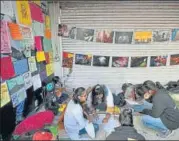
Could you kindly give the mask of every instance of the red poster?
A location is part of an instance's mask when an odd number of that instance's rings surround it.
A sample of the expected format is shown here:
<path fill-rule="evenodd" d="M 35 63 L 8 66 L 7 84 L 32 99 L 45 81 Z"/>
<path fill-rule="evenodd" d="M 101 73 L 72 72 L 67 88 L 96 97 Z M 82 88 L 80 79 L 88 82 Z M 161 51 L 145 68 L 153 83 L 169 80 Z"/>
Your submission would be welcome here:
<path fill-rule="evenodd" d="M 42 47 L 41 36 L 35 36 L 34 38 L 35 42 L 35 46 L 37 50 L 38 51 L 42 51 Z"/>
<path fill-rule="evenodd" d="M 2 80 L 6 80 L 11 78 L 15 76 L 15 73 L 13 65 L 12 60 L 10 56 L 6 57 L 1 58 L 0 64 L 1 66 L 1 76 Z"/>
<path fill-rule="evenodd" d="M 47 65 L 48 64 L 50 63 L 50 59 L 49 52 L 45 52 L 45 57 Z"/>
<path fill-rule="evenodd" d="M 43 14 L 41 8 L 37 5 L 33 3 L 29 3 L 30 7 L 31 15 L 32 20 L 33 20 L 43 23 L 44 21 Z"/>

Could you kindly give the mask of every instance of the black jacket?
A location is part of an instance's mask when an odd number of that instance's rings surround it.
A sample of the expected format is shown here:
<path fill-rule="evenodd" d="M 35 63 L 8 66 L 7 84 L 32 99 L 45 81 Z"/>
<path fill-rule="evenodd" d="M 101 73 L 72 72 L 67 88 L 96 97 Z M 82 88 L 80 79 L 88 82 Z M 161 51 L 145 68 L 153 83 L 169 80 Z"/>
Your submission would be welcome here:
<path fill-rule="evenodd" d="M 175 130 L 175 129 L 179 128 L 179 112 L 178 108 L 177 108 L 175 103 L 172 98 L 171 98 L 166 90 L 162 89 L 159 89 L 156 94 L 153 96 L 152 101 L 153 105 L 152 110 L 145 109 L 144 108 L 143 113 L 151 116 L 155 118 L 160 118 L 163 123 L 167 128 L 171 130 Z"/>
<path fill-rule="evenodd" d="M 138 133 L 137 134 L 137 130 L 134 128 L 130 126 L 121 126 L 117 128 L 115 128 L 115 131 L 110 134 L 106 139 L 107 140 L 131 140 L 129 139 L 138 140 L 145 140 L 145 138 L 141 135 Z"/>

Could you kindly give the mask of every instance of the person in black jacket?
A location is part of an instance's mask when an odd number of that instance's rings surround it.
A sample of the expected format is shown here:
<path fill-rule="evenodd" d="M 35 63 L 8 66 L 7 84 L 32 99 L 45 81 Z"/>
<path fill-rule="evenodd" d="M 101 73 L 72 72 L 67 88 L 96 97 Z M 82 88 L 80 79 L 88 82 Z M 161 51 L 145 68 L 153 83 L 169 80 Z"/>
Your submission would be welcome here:
<path fill-rule="evenodd" d="M 145 90 L 144 99 L 153 104 L 153 106 L 151 110 L 149 109 L 145 109 L 140 113 L 145 114 L 147 114 L 142 117 L 142 121 L 144 125 L 155 130 L 159 132 L 159 136 L 164 138 L 171 134 L 172 132 L 172 130 L 179 128 L 179 111 L 175 103 L 168 93 L 165 89 L 157 89 L 155 85 L 155 83 L 153 83 L 150 81 L 145 81 L 144 84 Z"/>
<path fill-rule="evenodd" d="M 133 126 L 133 119 L 132 110 L 130 109 L 124 109 L 120 115 L 119 116 L 119 121 L 121 124 L 121 126 L 114 129 L 116 130 L 110 134 L 106 139 L 107 140 L 145 140 L 145 139 L 142 135 L 137 132 L 137 131 Z"/>

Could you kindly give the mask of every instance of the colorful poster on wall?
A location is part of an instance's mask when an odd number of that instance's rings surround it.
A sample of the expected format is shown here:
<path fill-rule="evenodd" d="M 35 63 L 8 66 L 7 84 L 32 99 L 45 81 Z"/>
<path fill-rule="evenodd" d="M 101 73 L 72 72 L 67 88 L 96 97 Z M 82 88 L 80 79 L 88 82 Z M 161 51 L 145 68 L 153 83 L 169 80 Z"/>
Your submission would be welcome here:
<path fill-rule="evenodd" d="M 36 21 L 33 21 L 32 23 L 32 27 L 33 35 L 36 36 L 44 36 L 44 24 Z"/>
<path fill-rule="evenodd" d="M 24 60 L 20 60 L 13 62 L 16 75 L 16 76 L 19 75 L 20 75 L 28 71 L 29 70 L 28 66 L 28 62 L 27 59 L 22 59 Z"/>
<path fill-rule="evenodd" d="M 173 29 L 172 32 L 172 36 L 171 37 L 172 41 L 179 41 L 179 29 Z"/>
<path fill-rule="evenodd" d="M 59 24 L 58 27 L 58 36 L 67 37 L 72 38 L 70 39 L 75 39 L 76 29 L 76 27 L 70 27 L 64 24 Z"/>
<path fill-rule="evenodd" d="M 23 39 L 22 35 L 20 31 L 20 26 L 18 24 L 12 23 L 8 23 L 10 34 L 13 40 L 22 40 Z"/>
<path fill-rule="evenodd" d="M 40 7 L 34 3 L 29 3 L 30 7 L 31 16 L 32 20 L 33 20 L 43 23 L 44 22 L 43 15 L 42 11 Z"/>
<path fill-rule="evenodd" d="M 45 36 L 47 39 L 51 39 L 51 30 L 49 29 L 45 29 Z"/>
<path fill-rule="evenodd" d="M 21 102 L 17 105 L 16 110 L 16 123 L 17 123 L 23 120 L 23 112 L 24 108 L 25 100 Z"/>
<path fill-rule="evenodd" d="M 92 29 L 87 29 L 77 28 L 77 32 L 76 39 L 79 40 L 89 41 L 93 41 L 94 35 L 94 30 Z"/>
<path fill-rule="evenodd" d="M 91 54 L 87 55 L 81 54 L 76 54 L 75 57 L 75 64 L 84 65 L 91 66 L 92 56 Z"/>
<path fill-rule="evenodd" d="M 15 76 L 15 73 L 13 65 L 12 60 L 10 56 L 6 57 L 1 57 L 0 63 L 1 69 L 1 75 L 0 75 L 2 80 L 6 80 L 11 78 Z"/>
<path fill-rule="evenodd" d="M 152 39 L 152 31 L 135 31 L 134 34 L 134 38 L 135 44 L 146 44 L 151 43 Z"/>
<path fill-rule="evenodd" d="M 28 58 L 29 69 L 32 74 L 34 72 L 37 71 L 36 61 L 34 56 Z"/>
<path fill-rule="evenodd" d="M 17 21 L 21 24 L 29 26 L 32 24 L 30 10 L 28 1 L 16 1 L 17 16 Z"/>
<path fill-rule="evenodd" d="M 98 56 L 94 55 L 93 58 L 93 66 L 94 66 L 108 67 L 109 66 L 109 62 L 110 58 L 109 56 Z"/>
<path fill-rule="evenodd" d="M 53 63 L 53 52 L 48 52 L 49 54 L 49 59 L 50 63 Z"/>
<path fill-rule="evenodd" d="M 24 88 L 21 89 L 17 92 L 12 94 L 11 96 L 12 104 L 13 102 L 13 107 L 16 107 L 18 105 L 23 101 L 24 101 L 26 97 L 27 97 L 26 92 Z"/>
<path fill-rule="evenodd" d="M 167 58 L 167 56 L 151 56 L 150 65 L 152 67 L 165 66 L 166 66 Z"/>
<path fill-rule="evenodd" d="M 49 54 L 49 52 L 45 52 L 45 57 L 47 65 L 48 64 L 50 63 Z"/>
<path fill-rule="evenodd" d="M 12 3 L 12 1 L 6 1 L 8 0 L 4 1 L 6 0 L 1 0 L 0 3 L 1 1 L 0 5 L 1 3 L 1 13 L 9 16 L 12 17 L 14 16 L 13 8 Z"/>
<path fill-rule="evenodd" d="M 42 43 L 41 36 L 34 36 L 35 46 L 36 50 L 38 51 L 42 51 Z"/>
<path fill-rule="evenodd" d="M 54 70 L 52 62 L 51 64 L 47 64 L 46 67 L 46 72 L 47 76 L 49 76 L 54 73 Z"/>
<path fill-rule="evenodd" d="M 45 70 L 41 72 L 40 71 L 40 75 L 41 81 L 44 81 L 47 77 L 46 70 Z"/>
<path fill-rule="evenodd" d="M 27 72 L 22 75 L 24 80 L 25 86 L 25 88 L 26 90 L 32 86 L 32 78 L 30 70 L 29 72 Z"/>
<path fill-rule="evenodd" d="M 11 47 L 9 35 L 8 33 L 8 29 L 7 22 L 3 20 L 0 20 L 0 25 L 1 23 L 0 27 L 1 37 L 1 53 L 11 53 Z"/>
<path fill-rule="evenodd" d="M 41 0 L 41 5 L 42 11 L 43 13 L 48 15 L 49 13 L 48 5 L 48 1 L 44 0 Z"/>
<path fill-rule="evenodd" d="M 112 67 L 128 67 L 128 65 L 129 57 L 112 57 Z"/>
<path fill-rule="evenodd" d="M 113 38 L 114 32 L 110 30 L 99 30 L 101 31 L 97 31 L 96 38 L 96 42 L 109 43 L 113 43 Z"/>
<path fill-rule="evenodd" d="M 44 51 L 37 51 L 36 54 L 36 58 L 37 62 L 45 61 L 45 56 Z"/>
<path fill-rule="evenodd" d="M 40 62 L 36 64 L 38 65 L 37 66 L 38 72 L 42 72 L 42 71 L 46 70 L 46 63 L 44 62 Z"/>
<path fill-rule="evenodd" d="M 131 57 L 131 67 L 147 67 L 147 63 L 148 57 L 144 56 L 145 57 Z"/>
<path fill-rule="evenodd" d="M 170 65 L 179 65 L 179 54 L 173 54 L 175 55 L 171 55 L 170 60 Z"/>
<path fill-rule="evenodd" d="M 11 50 L 12 48 L 12 52 L 11 56 L 13 61 L 21 60 L 25 58 L 21 50 L 20 49 L 16 49 L 18 48 L 12 46 Z"/>
<path fill-rule="evenodd" d="M 170 37 L 170 30 L 156 30 L 154 31 L 153 32 L 153 42 L 162 42 L 169 41 Z"/>
<path fill-rule="evenodd" d="M 133 32 L 115 32 L 115 43 L 118 44 L 131 44 L 132 42 Z"/>
<path fill-rule="evenodd" d="M 62 67 L 71 68 L 72 68 L 73 64 L 73 60 L 74 54 L 72 53 L 67 52 L 63 52 L 63 63 Z"/>
<path fill-rule="evenodd" d="M 4 106 L 5 105 L 10 102 L 10 98 L 8 88 L 6 82 L 2 83 L 1 84 L 1 91 L 0 102 L 1 100 L 0 104 L 0 108 Z"/>
<path fill-rule="evenodd" d="M 42 86 L 40 76 L 39 74 L 32 76 L 33 87 L 34 91 L 41 87 Z"/>
<path fill-rule="evenodd" d="M 49 52 L 52 51 L 52 45 L 51 40 L 46 38 L 45 36 L 43 39 L 43 47 L 45 52 Z"/>
<path fill-rule="evenodd" d="M 46 29 L 50 29 L 51 28 L 50 25 L 50 17 L 47 15 L 45 15 L 45 27 Z"/>
<path fill-rule="evenodd" d="M 32 30 L 33 29 L 28 27 L 22 26 L 20 26 L 20 31 L 22 35 L 23 39 L 33 39 Z"/>
<path fill-rule="evenodd" d="M 21 46 L 21 50 L 25 56 L 26 57 L 30 57 L 31 55 L 31 50 L 35 50 L 33 49 L 35 48 L 34 41 L 30 39 L 25 39 L 21 41 L 20 40 Z"/>

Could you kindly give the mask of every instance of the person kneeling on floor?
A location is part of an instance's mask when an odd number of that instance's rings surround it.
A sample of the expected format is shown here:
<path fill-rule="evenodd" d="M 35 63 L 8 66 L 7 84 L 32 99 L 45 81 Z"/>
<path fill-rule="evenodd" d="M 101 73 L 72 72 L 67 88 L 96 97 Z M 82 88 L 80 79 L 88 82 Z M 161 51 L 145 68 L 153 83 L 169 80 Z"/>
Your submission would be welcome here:
<path fill-rule="evenodd" d="M 72 100 L 68 103 L 64 116 L 64 123 L 65 129 L 69 137 L 73 140 L 88 140 L 91 138 L 84 138 L 80 137 L 80 135 L 88 133 L 89 136 L 88 130 L 89 131 L 90 126 L 89 128 L 89 123 L 90 121 L 84 117 L 84 113 L 82 105 L 86 102 L 87 96 L 85 89 L 86 88 L 80 87 L 75 90 Z M 96 133 L 99 128 L 100 127 L 96 124 L 92 124 L 94 128 L 94 129 Z"/>
<path fill-rule="evenodd" d="M 145 88 L 145 90 L 144 99 L 153 104 L 152 109 L 144 109 L 141 113 L 147 115 L 142 116 L 142 121 L 144 125 L 155 130 L 159 132 L 159 136 L 164 138 L 171 134 L 172 132 L 172 130 L 179 128 L 179 109 L 177 108 L 175 103 L 168 93 L 165 89 L 157 89 L 154 82 L 153 84 L 151 81 L 147 81 L 143 84 Z"/>
<path fill-rule="evenodd" d="M 130 109 L 124 109 L 120 115 L 119 116 L 119 121 L 121 124 L 121 126 L 114 129 L 116 130 L 110 134 L 106 139 L 107 140 L 145 140 L 145 139 L 142 135 L 137 132 L 137 130 L 132 126 L 134 126 L 133 123 L 133 119 L 132 110 Z"/>

